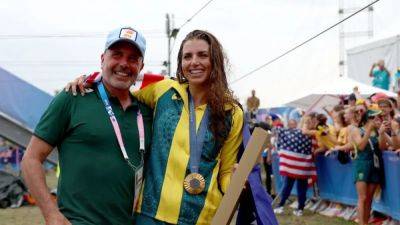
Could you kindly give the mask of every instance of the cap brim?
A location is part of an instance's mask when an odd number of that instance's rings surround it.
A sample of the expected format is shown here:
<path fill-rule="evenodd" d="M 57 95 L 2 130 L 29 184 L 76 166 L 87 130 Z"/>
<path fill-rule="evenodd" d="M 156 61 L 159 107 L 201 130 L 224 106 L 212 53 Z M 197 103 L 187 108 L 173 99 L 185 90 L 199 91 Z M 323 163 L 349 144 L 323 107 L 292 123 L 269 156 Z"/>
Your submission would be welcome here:
<path fill-rule="evenodd" d="M 119 39 L 117 40 L 116 40 L 110 43 L 106 49 L 107 50 L 111 48 L 112 48 L 112 46 L 120 42 L 126 42 L 133 45 L 140 53 L 143 58 L 144 55 L 139 46 L 136 42 L 130 39 Z"/>
<path fill-rule="evenodd" d="M 368 110 L 367 115 L 370 117 L 377 116 L 381 114 L 383 112 L 380 110 Z"/>

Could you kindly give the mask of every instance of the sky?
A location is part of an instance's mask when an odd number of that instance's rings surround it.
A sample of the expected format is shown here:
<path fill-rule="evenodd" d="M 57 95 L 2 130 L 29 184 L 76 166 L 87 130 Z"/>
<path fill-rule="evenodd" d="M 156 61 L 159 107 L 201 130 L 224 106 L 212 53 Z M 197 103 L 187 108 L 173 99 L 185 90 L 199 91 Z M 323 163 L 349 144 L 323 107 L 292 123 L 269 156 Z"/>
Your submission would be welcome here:
<path fill-rule="evenodd" d="M 0 5 L 0 28 L 0 66 L 41 89 L 51 94 L 79 75 L 99 70 L 101 54 L 104 50 L 105 38 L 108 32 L 120 26 L 131 26 L 143 33 L 147 41 L 147 47 L 144 72 L 158 73 L 164 68 L 161 64 L 167 57 L 167 40 L 165 32 L 165 18 L 167 13 L 173 14 L 175 27 L 180 27 L 209 0 L 150 0 L 144 1 L 130 0 L 98 1 L 80 0 L 43 0 L 39 1 L 27 0 L 1 0 Z M 214 34 L 221 41 L 229 61 L 229 80 L 233 81 L 279 55 L 338 21 L 339 0 L 214 0 L 209 5 L 182 28 L 178 34 L 172 53 L 172 71 L 176 70 L 176 59 L 180 43 L 186 34 L 195 29 L 205 29 Z M 327 78 L 338 77 L 339 73 L 338 63 L 339 53 L 338 47 L 339 39 L 339 30 L 335 28 L 297 50 L 242 80 L 230 85 L 236 95 L 243 103 L 253 88 L 261 100 L 261 107 L 277 106 L 308 92 Z M 373 23 L 375 40 L 400 33 L 400 22 L 396 9 L 400 9 L 400 0 L 382 0 L 374 6 Z M 345 31 L 356 31 L 366 29 L 368 18 L 366 13 L 360 13 L 345 23 Z M 345 0 L 347 8 L 359 7 L 368 4 L 371 0 Z M 346 40 L 346 49 L 367 42 L 367 37 Z"/>

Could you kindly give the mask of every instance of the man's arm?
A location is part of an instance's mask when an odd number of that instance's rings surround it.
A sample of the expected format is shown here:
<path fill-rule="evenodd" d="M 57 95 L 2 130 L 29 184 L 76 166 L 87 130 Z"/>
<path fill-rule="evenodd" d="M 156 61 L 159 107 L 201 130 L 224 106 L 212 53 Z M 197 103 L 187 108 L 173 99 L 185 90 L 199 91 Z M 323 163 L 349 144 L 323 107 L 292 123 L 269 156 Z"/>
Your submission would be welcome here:
<path fill-rule="evenodd" d="M 374 63 L 371 68 L 369 73 L 369 77 L 374 77 L 373 72 L 374 67 L 375 69 L 376 64 Z"/>
<path fill-rule="evenodd" d="M 22 167 L 22 174 L 30 192 L 35 199 L 43 215 L 47 225 L 70 225 L 71 223 L 61 214 L 55 201 L 53 200 L 46 184 L 45 175 L 42 166 L 43 163 L 47 157 L 53 149 L 53 147 L 44 141 L 40 139 L 35 136 L 34 135 L 31 139 L 23 158 L 21 165 Z"/>
<path fill-rule="evenodd" d="M 316 135 L 317 134 L 317 130 L 311 129 L 309 129 L 307 124 L 306 124 L 301 128 L 302 134 L 310 136 Z"/>

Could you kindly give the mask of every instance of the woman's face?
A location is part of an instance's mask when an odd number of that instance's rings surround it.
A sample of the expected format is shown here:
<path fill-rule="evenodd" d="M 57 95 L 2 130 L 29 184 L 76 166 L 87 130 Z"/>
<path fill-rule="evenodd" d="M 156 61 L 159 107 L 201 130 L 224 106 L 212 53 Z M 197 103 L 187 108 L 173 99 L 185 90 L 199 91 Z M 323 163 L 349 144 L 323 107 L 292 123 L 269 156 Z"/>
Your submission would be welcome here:
<path fill-rule="evenodd" d="M 367 109 L 365 106 L 366 105 L 357 105 L 356 108 L 356 112 L 362 116 L 366 113 Z"/>
<path fill-rule="evenodd" d="M 381 118 L 378 116 L 376 116 L 373 120 L 374 127 L 377 129 L 379 129 L 380 125 L 381 127 L 382 122 Z"/>
<path fill-rule="evenodd" d="M 392 107 L 390 105 L 386 104 L 382 104 L 380 105 L 379 106 L 379 107 L 382 111 L 382 115 L 385 116 L 391 115 L 390 114 L 390 113 L 392 109 Z"/>
<path fill-rule="evenodd" d="M 339 121 L 340 120 L 340 116 L 339 112 L 334 111 L 333 110 L 332 115 L 334 121 Z"/>
<path fill-rule="evenodd" d="M 185 42 L 182 49 L 182 69 L 183 75 L 188 81 L 190 85 L 205 85 L 210 76 L 211 72 L 211 65 L 209 45 L 206 41 L 198 39 L 193 39 Z"/>
<path fill-rule="evenodd" d="M 318 120 L 314 117 L 313 118 L 309 117 L 307 117 L 306 122 L 307 129 L 315 129 L 317 124 L 318 124 Z"/>
<path fill-rule="evenodd" d="M 345 122 L 349 124 L 351 123 L 354 116 L 354 114 L 352 110 L 350 109 L 346 109 L 345 112 L 344 116 Z"/>

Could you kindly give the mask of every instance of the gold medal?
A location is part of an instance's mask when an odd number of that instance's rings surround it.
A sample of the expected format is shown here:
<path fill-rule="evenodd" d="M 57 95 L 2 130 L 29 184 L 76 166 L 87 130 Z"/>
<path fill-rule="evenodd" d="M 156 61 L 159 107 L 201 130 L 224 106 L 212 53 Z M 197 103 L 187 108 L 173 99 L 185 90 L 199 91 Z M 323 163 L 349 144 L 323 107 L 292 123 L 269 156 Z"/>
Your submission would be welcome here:
<path fill-rule="evenodd" d="M 188 175 L 187 175 L 185 179 L 183 184 L 185 189 L 188 193 L 196 195 L 196 194 L 200 194 L 205 188 L 205 180 L 203 176 L 201 174 L 197 173 L 192 173 Z"/>

